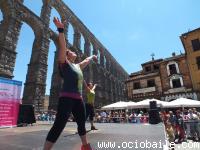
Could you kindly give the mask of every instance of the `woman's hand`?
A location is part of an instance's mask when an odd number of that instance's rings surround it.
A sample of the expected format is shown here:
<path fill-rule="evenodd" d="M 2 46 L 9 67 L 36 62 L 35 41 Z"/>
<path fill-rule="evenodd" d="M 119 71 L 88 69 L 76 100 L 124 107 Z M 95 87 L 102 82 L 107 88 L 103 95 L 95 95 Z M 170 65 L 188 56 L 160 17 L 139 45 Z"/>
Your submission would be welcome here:
<path fill-rule="evenodd" d="M 91 61 L 92 60 L 96 62 L 97 64 L 98 60 L 96 55 L 91 55 L 93 56 L 90 56 L 85 59 L 81 62 L 79 64 L 81 69 L 84 69 Z"/>
<path fill-rule="evenodd" d="M 63 34 L 64 29 L 64 25 L 58 18 L 54 17 L 53 21 L 56 26 L 58 29 L 59 34 L 58 37 L 59 45 L 58 60 L 59 63 L 64 63 L 66 61 L 68 62 L 66 55 L 66 48 L 67 50 L 66 45 L 66 43 L 64 33 Z"/>
<path fill-rule="evenodd" d="M 64 28 L 64 25 L 58 18 L 54 17 L 53 21 L 57 28 Z"/>
<path fill-rule="evenodd" d="M 92 57 L 93 61 L 97 63 L 98 61 L 98 59 L 96 55 L 92 55 L 94 56 Z"/>

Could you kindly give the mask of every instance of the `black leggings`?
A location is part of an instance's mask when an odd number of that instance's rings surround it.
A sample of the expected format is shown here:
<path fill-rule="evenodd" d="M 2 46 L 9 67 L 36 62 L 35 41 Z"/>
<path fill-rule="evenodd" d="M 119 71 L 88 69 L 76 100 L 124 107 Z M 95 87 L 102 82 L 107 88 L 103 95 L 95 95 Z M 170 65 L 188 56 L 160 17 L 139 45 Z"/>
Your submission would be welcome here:
<path fill-rule="evenodd" d="M 71 111 L 77 123 L 78 127 L 78 134 L 81 136 L 86 134 L 85 123 L 85 109 L 84 104 L 82 100 L 80 100 L 69 98 L 59 98 L 59 100 L 57 112 L 55 121 L 47 136 L 46 140 L 51 142 L 54 143 L 55 143 L 58 138 L 65 127 L 66 124 L 71 113 Z"/>
<path fill-rule="evenodd" d="M 94 110 L 94 106 L 88 103 L 85 103 L 86 113 L 86 121 L 89 116 L 89 120 L 92 121 L 93 121 L 93 119 L 95 115 Z"/>

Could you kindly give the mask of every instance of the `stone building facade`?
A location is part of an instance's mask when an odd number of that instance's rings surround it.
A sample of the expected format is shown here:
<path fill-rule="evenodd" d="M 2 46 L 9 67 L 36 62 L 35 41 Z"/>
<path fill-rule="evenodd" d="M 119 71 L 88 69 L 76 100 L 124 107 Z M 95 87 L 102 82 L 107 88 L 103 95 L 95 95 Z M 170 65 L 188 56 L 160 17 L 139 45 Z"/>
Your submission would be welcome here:
<path fill-rule="evenodd" d="M 47 72 L 47 61 L 49 53 L 49 48 L 50 40 L 52 40 L 56 46 L 57 49 L 55 53 L 54 66 L 52 77 L 49 101 L 49 109 L 56 109 L 58 98 L 58 94 L 61 87 L 62 80 L 59 76 L 57 66 L 57 57 L 58 43 L 57 39 L 58 35 L 49 27 L 51 10 L 55 7 L 62 21 L 66 20 L 65 31 L 67 45 L 79 55 L 77 61 L 83 60 L 83 59 L 92 54 L 99 54 L 99 63 L 94 63 L 85 69 L 84 76 L 86 81 L 92 81 L 99 84 L 96 94 L 96 106 L 101 106 L 113 102 L 126 99 L 124 90 L 125 88 L 124 80 L 128 79 L 128 74 L 103 45 L 79 19 L 62 0 L 43 0 L 43 4 L 40 15 L 38 16 L 23 4 L 23 0 L 0 0 L 0 9 L 3 15 L 3 19 L 0 24 L 0 76 L 11 79 L 14 77 L 13 72 L 15 67 L 16 55 L 17 54 L 16 49 L 17 43 L 21 29 L 22 24 L 25 23 L 31 27 L 34 33 L 35 37 L 33 44 L 30 62 L 28 65 L 28 69 L 24 86 L 23 101 L 24 104 L 33 104 L 37 110 L 42 109 L 45 96 Z M 73 43 L 68 43 L 68 28 L 70 24 L 73 28 L 74 33 L 73 38 Z M 81 37 L 84 37 L 84 48 L 81 50 Z"/>
<path fill-rule="evenodd" d="M 186 57 L 188 64 L 189 69 L 192 81 L 194 91 L 197 93 L 199 101 L 200 99 L 200 28 L 197 28 L 197 29 L 190 31 L 181 35 L 180 38 L 182 42 L 184 49 L 185 49 Z"/>
<path fill-rule="evenodd" d="M 197 99 L 197 94 L 193 89 L 189 71 L 185 54 L 176 55 L 174 52 L 171 57 L 164 59 L 153 60 L 149 62 L 142 64 L 142 71 L 130 74 L 130 79 L 126 80 L 126 84 L 128 91 L 128 99 L 130 99 L 134 101 L 137 101 L 142 100 L 148 98 L 154 98 L 166 101 L 170 101 L 180 97 L 185 97 L 195 99 Z"/>
<path fill-rule="evenodd" d="M 129 100 L 138 101 L 148 98 L 155 98 L 159 99 L 161 97 L 162 91 L 161 80 L 159 70 L 159 66 L 162 59 L 154 60 L 153 58 L 152 61 L 147 62 L 143 64 L 142 65 L 142 70 L 138 72 L 132 73 L 129 77 L 131 78 L 126 81 L 126 84 L 128 92 L 128 98 Z"/>
<path fill-rule="evenodd" d="M 164 59 L 160 64 L 160 75 L 162 83 L 162 87 L 163 93 L 160 100 L 169 101 L 176 99 L 180 97 L 184 97 L 192 99 L 197 99 L 196 94 L 193 89 L 187 62 L 185 54 L 176 55 L 175 53 L 171 54 L 173 55 L 172 57 Z"/>

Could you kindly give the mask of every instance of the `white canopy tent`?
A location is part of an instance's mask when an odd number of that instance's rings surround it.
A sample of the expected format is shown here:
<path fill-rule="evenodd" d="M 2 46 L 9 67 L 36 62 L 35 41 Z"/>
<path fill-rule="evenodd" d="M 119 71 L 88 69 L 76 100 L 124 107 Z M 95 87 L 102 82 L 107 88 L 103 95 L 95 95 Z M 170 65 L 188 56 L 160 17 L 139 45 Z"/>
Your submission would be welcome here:
<path fill-rule="evenodd" d="M 128 102 L 120 101 L 109 105 L 107 105 L 101 108 L 103 110 L 112 110 L 123 109 L 127 109 L 127 108 L 129 104 L 134 105 L 135 102 L 130 102 L 132 101 Z"/>
<path fill-rule="evenodd" d="M 200 101 L 196 100 L 189 99 L 185 98 L 179 98 L 175 100 L 170 102 L 162 101 L 155 99 L 146 99 L 142 101 L 136 103 L 131 101 L 127 102 L 121 101 L 105 106 L 100 109 L 105 110 L 109 110 L 126 109 L 143 108 L 149 108 L 149 105 L 150 101 L 155 101 L 157 102 L 157 106 L 163 108 L 169 108 L 186 107 L 200 107 Z"/>
<path fill-rule="evenodd" d="M 157 102 L 157 106 L 160 107 L 162 107 L 168 103 L 169 102 L 162 101 L 155 99 L 145 99 L 145 100 L 138 102 L 132 105 L 128 105 L 128 109 L 137 108 L 149 108 L 149 105 L 150 101 L 156 101 Z"/>
<path fill-rule="evenodd" d="M 200 101 L 196 100 L 189 99 L 185 98 L 179 98 L 175 100 L 167 103 L 162 107 L 166 108 L 170 108 L 185 107 L 200 107 Z"/>
<path fill-rule="evenodd" d="M 129 101 L 128 103 L 127 101 L 127 109 L 129 106 L 133 106 L 136 105 L 136 102 Z"/>

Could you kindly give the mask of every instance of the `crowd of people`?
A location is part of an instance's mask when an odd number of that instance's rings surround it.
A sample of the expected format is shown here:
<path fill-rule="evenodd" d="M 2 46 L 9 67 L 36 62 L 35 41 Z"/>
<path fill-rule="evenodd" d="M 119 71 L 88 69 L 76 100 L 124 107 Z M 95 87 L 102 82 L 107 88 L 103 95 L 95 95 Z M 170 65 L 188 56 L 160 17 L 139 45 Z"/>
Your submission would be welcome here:
<path fill-rule="evenodd" d="M 185 110 L 179 109 L 168 111 L 161 111 L 159 112 L 161 120 L 162 120 L 165 125 L 167 135 L 170 142 L 180 143 L 187 140 L 187 139 L 191 139 L 194 141 L 200 141 L 200 112 L 195 109 L 197 108 L 194 108 L 190 109 L 183 109 Z M 140 110 L 140 111 L 131 112 L 119 111 L 113 111 L 107 112 L 103 111 L 99 113 L 96 113 L 96 121 L 100 123 L 103 122 L 111 123 L 109 122 L 117 123 L 121 122 L 138 123 L 148 123 L 149 121 L 149 114 Z"/>
<path fill-rule="evenodd" d="M 128 123 L 126 122 L 133 123 L 147 123 L 148 121 L 148 115 L 147 113 L 143 113 L 143 111 L 139 111 L 138 113 L 136 112 L 127 112 L 123 111 L 119 110 L 121 111 L 113 111 L 105 112 L 107 111 L 102 111 L 98 113 L 96 113 L 95 118 L 96 122 L 100 123 L 104 122 L 102 123 Z"/>
<path fill-rule="evenodd" d="M 166 131 L 170 142 L 180 143 L 187 140 L 187 139 L 191 139 L 194 141 L 200 141 L 200 123 L 199 125 L 200 119 L 200 112 L 197 111 L 196 108 L 192 108 L 194 109 L 188 109 L 172 111 L 167 111 L 169 112 L 164 111 L 161 116 L 166 128 Z"/>
<path fill-rule="evenodd" d="M 144 113 L 143 111 L 133 112 L 126 112 L 124 111 L 121 110 L 117 111 L 97 111 L 94 116 L 94 122 L 101 123 L 136 123 L 148 123 L 148 118 L 149 120 L 148 113 L 146 112 Z M 39 121 L 48 121 L 51 123 L 55 121 L 56 114 L 55 110 L 52 114 L 52 112 L 45 112 L 37 113 L 36 116 L 36 120 Z M 75 120 L 72 113 L 68 119 L 69 122 L 74 122 Z M 89 118 L 86 120 L 90 121 L 91 119 Z"/>
<path fill-rule="evenodd" d="M 170 142 L 180 143 L 187 140 L 187 139 L 191 139 L 194 141 L 200 141 L 200 112 L 195 109 L 197 108 L 194 108 L 190 109 L 183 109 L 185 110 L 179 109 L 168 111 L 161 111 L 159 112 L 161 120 L 162 120 L 165 125 L 167 135 Z M 95 114 L 96 122 L 102 123 L 101 122 L 111 123 L 109 122 L 118 123 L 122 122 L 137 123 L 148 123 L 149 121 L 149 116 L 147 112 L 143 113 L 145 112 L 141 111 L 130 112 L 120 111 L 113 111 L 107 112 L 103 111 Z"/>
<path fill-rule="evenodd" d="M 56 116 L 56 112 L 55 111 L 53 112 L 44 112 L 36 113 L 35 116 L 36 120 L 39 121 L 48 121 L 49 123 L 53 123 L 55 120 Z"/>
<path fill-rule="evenodd" d="M 94 122 L 101 123 L 128 123 L 126 122 L 133 123 L 148 123 L 148 113 L 144 113 L 143 111 L 135 112 L 126 112 L 121 110 L 119 111 L 97 111 L 94 116 Z M 55 121 L 56 114 L 55 110 L 54 112 L 49 111 L 51 112 L 44 112 L 36 113 L 36 115 L 35 116 L 37 121 L 49 121 L 50 123 Z M 75 120 L 72 113 L 68 119 L 69 122 L 74 122 Z M 90 121 L 90 118 L 86 119 L 89 121 Z"/>

